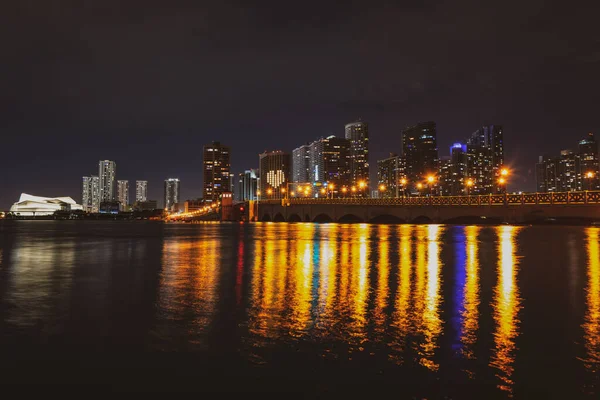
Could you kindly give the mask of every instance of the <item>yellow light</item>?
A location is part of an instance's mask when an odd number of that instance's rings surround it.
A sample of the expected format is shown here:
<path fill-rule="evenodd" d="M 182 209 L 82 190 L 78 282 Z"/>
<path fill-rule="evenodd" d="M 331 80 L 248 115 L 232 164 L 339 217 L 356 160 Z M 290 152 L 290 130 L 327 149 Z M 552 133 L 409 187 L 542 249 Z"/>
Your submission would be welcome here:
<path fill-rule="evenodd" d="M 384 192 L 386 188 L 385 185 L 383 185 L 383 184 L 379 186 L 379 190 L 383 192 L 383 190 Z"/>
<path fill-rule="evenodd" d="M 363 181 L 360 181 L 359 184 L 359 186 L 361 189 L 365 187 L 366 185 L 367 184 Z"/>
<path fill-rule="evenodd" d="M 400 181 L 400 182 L 402 185 L 406 185 L 407 181 L 407 180 L 406 178 L 402 178 Z"/>
<path fill-rule="evenodd" d="M 332 183 L 327 186 L 332 190 L 334 190 L 334 184 Z"/>
<path fill-rule="evenodd" d="M 427 177 L 428 184 L 429 183 L 433 183 L 435 181 L 435 177 L 431 175 Z"/>
<path fill-rule="evenodd" d="M 260 196 L 261 195 L 261 191 L 259 189 L 257 192 L 257 196 Z"/>
<path fill-rule="evenodd" d="M 286 189 L 285 188 L 281 188 L 281 193 L 285 193 Z"/>
<path fill-rule="evenodd" d="M 320 192 L 322 193 L 320 194 L 325 194 L 326 192 L 327 191 L 323 188 L 323 190 L 322 188 Z"/>
<path fill-rule="evenodd" d="M 469 187 L 474 185 L 474 183 L 472 179 L 469 179 L 466 181 L 466 185 L 469 186 Z"/>
<path fill-rule="evenodd" d="M 272 189 L 270 188 L 268 189 L 267 190 L 267 194 L 270 195 L 273 193 Z"/>
<path fill-rule="evenodd" d="M 506 168 L 502 168 L 500 172 L 501 176 L 508 176 L 509 174 L 509 170 Z"/>
<path fill-rule="evenodd" d="M 423 187 L 422 183 L 418 183 L 417 186 L 418 189 L 421 189 Z"/>
<path fill-rule="evenodd" d="M 506 179 L 501 177 L 501 179 L 500 177 L 498 181 L 500 185 L 501 183 L 502 185 L 506 183 Z"/>
<path fill-rule="evenodd" d="M 295 196 L 295 192 L 293 191 L 290 193 L 292 197 Z"/>
<path fill-rule="evenodd" d="M 355 186 L 352 186 L 351 190 L 352 192 L 356 192 L 356 190 L 357 190 Z"/>
<path fill-rule="evenodd" d="M 347 192 L 347 188 L 345 187 L 343 187 L 342 190 L 343 193 L 346 193 Z"/>
<path fill-rule="evenodd" d="M 590 171 L 589 170 L 586 174 L 586 178 L 590 179 L 594 177 L 594 172 Z"/>

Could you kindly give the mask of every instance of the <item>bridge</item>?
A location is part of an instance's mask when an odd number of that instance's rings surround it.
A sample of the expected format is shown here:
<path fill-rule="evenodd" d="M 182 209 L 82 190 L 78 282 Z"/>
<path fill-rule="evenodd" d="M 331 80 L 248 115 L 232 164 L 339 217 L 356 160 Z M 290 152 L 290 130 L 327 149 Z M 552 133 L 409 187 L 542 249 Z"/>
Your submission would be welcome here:
<path fill-rule="evenodd" d="M 261 200 L 248 206 L 252 211 L 249 220 L 283 222 L 351 222 L 390 223 L 529 223 L 554 221 L 588 223 L 600 221 L 600 191 L 587 191 L 583 192 L 567 192 L 449 196 L 413 197 L 377 199 L 351 198 L 288 198 L 280 200 Z"/>

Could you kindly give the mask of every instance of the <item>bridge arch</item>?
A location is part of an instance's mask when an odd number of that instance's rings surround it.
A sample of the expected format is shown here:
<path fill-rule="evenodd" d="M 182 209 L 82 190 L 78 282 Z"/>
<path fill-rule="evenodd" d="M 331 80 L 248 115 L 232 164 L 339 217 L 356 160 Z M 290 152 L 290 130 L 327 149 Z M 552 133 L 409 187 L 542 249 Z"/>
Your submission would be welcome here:
<path fill-rule="evenodd" d="M 271 221 L 271 217 L 269 213 L 265 213 L 265 215 L 264 213 L 261 219 L 262 222 L 269 222 Z"/>
<path fill-rule="evenodd" d="M 305 216 L 304 221 L 307 222 L 311 222 L 311 219 L 309 215 L 307 214 L 305 214 Z"/>
<path fill-rule="evenodd" d="M 278 213 L 274 216 L 273 221 L 276 222 L 285 222 L 285 217 L 280 213 Z"/>
<path fill-rule="evenodd" d="M 412 220 L 412 223 L 417 224 L 430 224 L 434 222 L 430 217 L 423 215 L 419 215 L 421 216 L 418 216 Z"/>
<path fill-rule="evenodd" d="M 313 220 L 313 222 L 322 223 L 326 223 L 333 222 L 333 219 L 327 214 L 321 213 L 323 214 L 318 214 Z"/>
<path fill-rule="evenodd" d="M 302 220 L 300 216 L 298 214 L 294 213 L 295 214 L 291 214 L 288 218 L 288 222 L 302 222 Z"/>
<path fill-rule="evenodd" d="M 364 221 L 363 219 L 359 217 L 354 214 L 346 214 L 339 218 L 337 222 L 342 223 L 363 223 Z"/>
<path fill-rule="evenodd" d="M 369 223 L 380 224 L 399 224 L 406 223 L 406 220 L 402 218 L 393 215 L 387 214 L 381 214 L 383 215 L 379 215 L 372 218 L 368 221 Z"/>

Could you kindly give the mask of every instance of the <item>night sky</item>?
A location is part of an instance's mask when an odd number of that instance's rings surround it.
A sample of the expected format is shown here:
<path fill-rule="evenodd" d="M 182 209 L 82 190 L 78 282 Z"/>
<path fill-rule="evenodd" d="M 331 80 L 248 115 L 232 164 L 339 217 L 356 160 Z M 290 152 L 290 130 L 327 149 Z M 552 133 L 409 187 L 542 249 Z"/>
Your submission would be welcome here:
<path fill-rule="evenodd" d="M 507 161 L 515 170 L 509 190 L 534 190 L 533 168 L 538 155 L 576 147 L 577 140 L 590 131 L 600 135 L 600 33 L 595 2 L 554 4 L 540 1 L 499 2 L 466 1 L 452 2 L 410 1 L 404 3 L 367 1 L 329 3 L 324 1 L 262 2 L 251 8 L 246 1 L 67 1 L 17 0 L 0 5 L 0 209 L 8 209 L 21 192 L 50 196 L 69 195 L 81 201 L 81 176 L 98 173 L 97 161 L 104 158 L 117 161 L 117 179 L 148 179 L 150 198 L 160 200 L 164 178 L 180 177 L 184 199 L 202 196 L 202 145 L 216 139 L 232 147 L 232 167 L 235 172 L 258 166 L 258 153 L 266 149 L 291 150 L 301 144 L 329 134 L 343 135 L 344 124 L 360 117 L 370 124 L 372 177 L 377 160 L 400 148 L 402 127 L 429 120 L 437 121 L 440 155 L 447 155 L 450 144 L 462 140 L 484 123 L 504 125 Z"/>

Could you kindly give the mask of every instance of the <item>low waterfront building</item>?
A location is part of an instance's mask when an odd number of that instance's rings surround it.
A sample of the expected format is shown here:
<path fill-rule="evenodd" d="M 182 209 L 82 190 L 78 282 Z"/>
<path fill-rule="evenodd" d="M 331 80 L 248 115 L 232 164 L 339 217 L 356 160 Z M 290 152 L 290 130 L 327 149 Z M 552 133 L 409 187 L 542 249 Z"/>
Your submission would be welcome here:
<path fill-rule="evenodd" d="M 47 216 L 52 215 L 57 211 L 72 211 L 83 210 L 82 205 L 78 204 L 70 197 L 48 197 L 36 196 L 24 193 L 22 193 L 18 201 L 11 206 L 10 211 L 11 213 L 22 216 Z"/>

